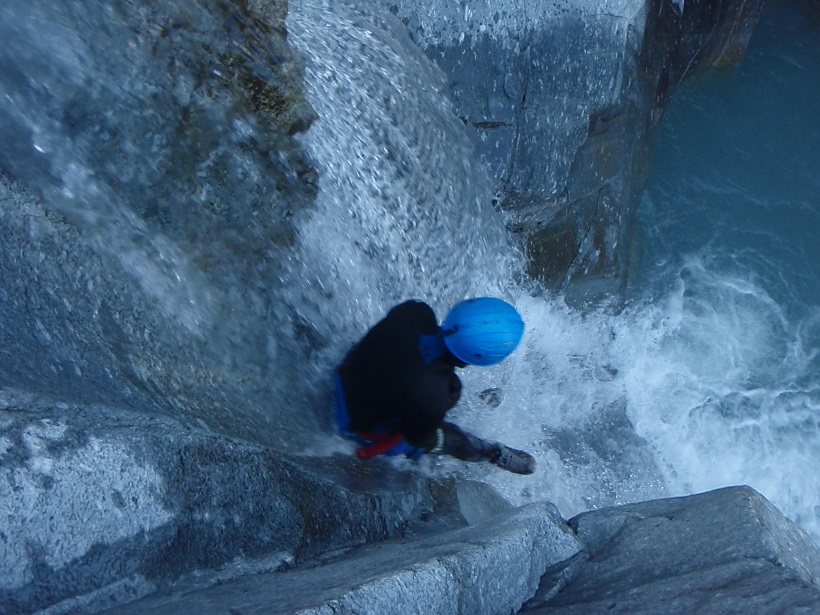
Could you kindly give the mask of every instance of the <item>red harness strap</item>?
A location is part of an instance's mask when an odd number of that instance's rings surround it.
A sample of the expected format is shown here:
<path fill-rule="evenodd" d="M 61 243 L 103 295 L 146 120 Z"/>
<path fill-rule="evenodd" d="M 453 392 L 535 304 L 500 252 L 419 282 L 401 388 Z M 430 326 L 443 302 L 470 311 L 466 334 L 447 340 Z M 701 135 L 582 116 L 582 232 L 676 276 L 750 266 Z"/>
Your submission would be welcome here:
<path fill-rule="evenodd" d="M 373 434 L 357 431 L 355 432 L 365 439 L 373 442 L 371 444 L 361 447 L 356 450 L 356 455 L 360 458 L 370 458 L 383 453 L 389 450 L 399 443 L 403 438 L 402 432 L 391 432 L 380 434 Z"/>

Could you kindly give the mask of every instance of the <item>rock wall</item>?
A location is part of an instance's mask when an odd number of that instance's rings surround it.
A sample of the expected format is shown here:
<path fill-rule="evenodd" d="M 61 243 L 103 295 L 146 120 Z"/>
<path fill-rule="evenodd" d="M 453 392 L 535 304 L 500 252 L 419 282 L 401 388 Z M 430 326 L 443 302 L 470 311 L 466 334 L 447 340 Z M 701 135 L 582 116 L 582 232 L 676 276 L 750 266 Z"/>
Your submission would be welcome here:
<path fill-rule="evenodd" d="M 0 7 L 0 130 L 5 144 L 0 153 L 0 310 L 0 398 L 11 389 L 73 403 L 98 403 L 203 422 L 226 434 L 287 445 L 299 433 L 308 432 L 309 412 L 294 416 L 292 433 L 282 423 L 274 437 L 269 399 L 293 386 L 298 360 L 311 350 L 292 313 L 273 308 L 299 215 L 310 208 L 316 193 L 315 173 L 292 135 L 311 123 L 314 113 L 303 97 L 299 59 L 287 43 L 284 27 L 285 2 L 162 2 L 30 2 L 10 0 Z M 279 354 L 294 357 L 294 361 L 278 361 Z"/>
<path fill-rule="evenodd" d="M 87 612 L 130 601 L 176 583 L 190 584 L 208 574 L 190 575 L 194 570 L 213 570 L 219 579 L 289 567 L 326 552 L 438 528 L 464 524 L 453 483 L 397 471 L 379 460 L 364 465 L 351 454 L 325 458 L 289 457 L 260 446 L 189 427 L 171 419 L 103 407 L 79 407 L 62 404 L 39 406 L 22 399 L 20 406 L 0 408 L 0 497 L 5 511 L 0 518 L 0 612 L 22 614 L 48 608 L 53 612 Z"/>
<path fill-rule="evenodd" d="M 583 554 L 548 571 L 537 594 L 521 611 L 535 615 L 611 614 L 616 613 L 669 615 L 673 614 L 752 613 L 763 615 L 778 613 L 811 613 L 820 611 L 820 550 L 804 532 L 787 519 L 759 493 L 748 487 L 732 487 L 694 496 L 653 501 L 583 513 L 568 522 L 585 548 Z"/>
<path fill-rule="evenodd" d="M 628 275 L 633 222 L 650 167 L 652 141 L 667 100 L 682 80 L 717 64 L 735 61 L 742 56 L 763 3 L 759 0 L 623 0 L 595 3 L 573 0 L 545 3 L 535 0 L 483 1 L 467 3 L 392 1 L 392 10 L 404 21 L 414 39 L 447 74 L 456 111 L 472 133 L 477 155 L 482 158 L 494 177 L 498 204 L 509 216 L 510 226 L 519 233 L 530 257 L 530 272 L 551 288 L 566 292 L 570 301 L 610 298 L 622 291 Z"/>

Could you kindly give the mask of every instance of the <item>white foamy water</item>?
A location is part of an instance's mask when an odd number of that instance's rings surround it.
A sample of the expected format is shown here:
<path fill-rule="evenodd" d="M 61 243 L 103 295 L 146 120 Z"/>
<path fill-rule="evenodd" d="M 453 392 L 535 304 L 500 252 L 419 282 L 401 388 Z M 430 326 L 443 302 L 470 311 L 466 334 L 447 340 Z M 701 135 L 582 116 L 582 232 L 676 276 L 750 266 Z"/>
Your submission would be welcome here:
<path fill-rule="evenodd" d="M 617 345 L 623 360 L 629 412 L 638 432 L 654 445 L 669 493 L 688 493 L 731 484 L 750 484 L 820 541 L 820 358 L 820 188 L 820 129 L 813 110 L 820 99 L 820 31 L 809 3 L 772 6 L 764 14 L 740 69 L 687 84 L 670 106 L 657 146 L 657 156 L 640 216 L 643 254 L 634 289 L 633 325 L 626 327 L 632 338 Z"/>
<path fill-rule="evenodd" d="M 818 539 L 820 535 L 818 500 L 820 475 L 812 470 L 820 464 L 820 389 L 817 382 L 817 337 L 820 309 L 803 321 L 789 322 L 779 304 L 761 287 L 735 276 L 706 269 L 700 261 L 689 262 L 675 290 L 660 304 L 630 312 L 635 321 L 626 325 L 615 350 L 620 357 L 629 413 L 637 431 L 654 446 L 669 494 L 679 495 L 735 484 L 748 484 L 762 493 Z"/>
<path fill-rule="evenodd" d="M 327 322 L 328 336 L 339 341 L 326 357 L 328 364 L 396 302 L 411 296 L 431 301 L 441 318 L 452 301 L 470 294 L 500 294 L 515 302 L 528 324 L 522 346 L 499 367 L 464 370 L 465 394 L 452 419 L 481 436 L 533 451 L 540 467 L 533 477 L 518 477 L 484 466 L 468 466 L 447 460 L 423 459 L 420 467 L 431 472 L 458 472 L 493 483 L 512 502 L 552 499 L 566 516 L 594 507 L 669 495 L 681 495 L 733 484 L 749 484 L 774 501 L 789 516 L 820 540 L 819 501 L 820 430 L 818 423 L 817 349 L 820 320 L 816 297 L 817 266 L 784 275 L 790 256 L 804 263 L 814 235 L 789 235 L 801 230 L 816 234 L 817 208 L 802 186 L 791 196 L 748 186 L 758 164 L 755 147 L 766 153 L 765 134 L 745 135 L 742 153 L 720 153 L 705 161 L 695 132 L 713 133 L 709 104 L 726 109 L 724 120 L 733 115 L 725 100 L 709 103 L 716 86 L 706 83 L 669 115 L 659 145 L 659 161 L 642 210 L 642 265 L 634 272 L 630 306 L 620 314 L 572 312 L 556 297 L 538 296 L 511 283 L 519 270 L 519 258 L 499 232 L 500 217 L 489 207 L 482 175 L 469 161 L 468 149 L 444 97 L 441 78 L 391 21 L 367 3 L 333 4 L 304 0 L 290 4 L 289 26 L 293 42 L 307 58 L 308 93 L 320 119 L 303 140 L 322 170 L 318 211 L 301 232 L 309 284 L 318 286 L 330 303 L 312 297 L 300 304 L 314 322 Z M 738 80 L 754 78 L 755 55 L 750 53 L 751 77 L 741 72 L 718 84 L 717 95 L 759 89 L 759 84 L 738 85 Z M 503 400 L 497 407 L 487 404 L 480 393 L 492 388 Z M 718 166 L 725 157 L 734 161 L 735 176 Z M 770 220 L 792 220 L 780 228 Z M 664 147 L 675 154 L 664 162 Z M 326 310 L 342 315 L 335 323 Z"/>

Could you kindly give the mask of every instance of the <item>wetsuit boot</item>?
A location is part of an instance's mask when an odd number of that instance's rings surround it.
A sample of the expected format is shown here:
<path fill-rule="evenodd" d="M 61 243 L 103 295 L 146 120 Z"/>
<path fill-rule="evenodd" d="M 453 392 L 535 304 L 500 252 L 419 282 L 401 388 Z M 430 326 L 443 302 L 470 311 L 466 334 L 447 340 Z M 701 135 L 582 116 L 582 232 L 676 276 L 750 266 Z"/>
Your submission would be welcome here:
<path fill-rule="evenodd" d="M 498 444 L 498 453 L 489 459 L 490 463 L 510 472 L 523 475 L 532 474 L 536 468 L 536 462 L 534 458 L 526 452 L 515 449 L 502 444 Z"/>

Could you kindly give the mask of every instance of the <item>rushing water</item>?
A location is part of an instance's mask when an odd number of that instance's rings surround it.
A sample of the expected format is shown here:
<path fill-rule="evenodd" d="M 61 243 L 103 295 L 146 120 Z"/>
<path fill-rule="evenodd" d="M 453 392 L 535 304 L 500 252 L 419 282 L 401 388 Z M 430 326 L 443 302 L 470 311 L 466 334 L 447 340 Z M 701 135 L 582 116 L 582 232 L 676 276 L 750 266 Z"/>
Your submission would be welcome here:
<path fill-rule="evenodd" d="M 545 498 L 554 501 L 566 516 L 591 507 L 746 483 L 756 488 L 816 537 L 820 539 L 820 475 L 808 469 L 820 466 L 820 433 L 817 347 L 820 334 L 820 300 L 818 294 L 818 124 L 812 116 L 818 100 L 818 32 L 787 13 L 768 11 L 740 69 L 685 85 L 669 108 L 657 146 L 657 159 L 641 212 L 629 308 L 619 315 L 573 313 L 561 301 L 507 285 L 515 275 L 516 254 L 504 263 L 487 261 L 486 254 L 509 249 L 494 233 L 493 211 L 487 208 L 466 216 L 460 206 L 474 207 L 483 199 L 479 188 L 466 189 L 462 169 L 432 144 L 433 155 L 421 155 L 431 134 L 418 129 L 418 87 L 434 102 L 434 126 L 445 116 L 435 73 L 409 51 L 402 36 L 383 35 L 388 25 L 362 11 L 305 0 L 291 4 L 291 39 L 307 58 L 310 98 L 322 118 L 304 141 L 325 172 L 321 184 L 321 212 L 311 231 L 347 289 L 372 306 L 367 314 L 373 322 L 394 297 L 417 296 L 431 300 L 440 313 L 460 294 L 504 291 L 523 312 L 528 327 L 523 347 L 499 367 L 464 370 L 465 396 L 453 414 L 456 421 L 479 434 L 536 452 L 540 470 L 534 477 L 518 477 L 483 467 L 426 459 L 421 464 L 432 472 L 454 471 L 492 483 L 514 502 Z M 415 162 L 440 164 L 451 191 L 424 192 L 425 214 L 408 205 L 420 190 L 395 177 L 395 139 Z M 376 267 L 361 260 L 362 242 L 375 242 L 387 263 Z M 460 135 L 448 128 L 436 134 L 458 145 L 456 160 L 467 158 Z M 480 392 L 499 388 L 504 401 L 496 408 L 484 402 Z M 431 255 L 430 264 L 419 272 L 411 254 Z M 398 133 L 373 133 L 386 125 Z M 419 224 L 420 234 L 400 227 Z"/>
<path fill-rule="evenodd" d="M 534 478 L 516 477 L 482 465 L 468 466 L 444 459 L 424 459 L 420 465 L 432 472 L 453 471 L 492 482 L 513 501 L 547 498 L 557 502 L 566 514 L 593 506 L 663 494 L 663 487 L 648 445 L 633 432 L 625 415 L 625 397 L 609 355 L 613 325 L 603 316 L 584 318 L 568 310 L 562 301 L 550 299 L 521 284 L 522 261 L 504 229 L 502 215 L 493 209 L 485 169 L 476 167 L 470 147 L 446 97 L 443 77 L 411 42 L 399 21 L 378 11 L 379 3 L 302 1 L 290 3 L 289 38 L 306 59 L 306 82 L 310 100 L 320 118 L 301 141 L 321 170 L 316 211 L 300 233 L 300 260 L 305 268 L 304 279 L 325 291 L 318 298 L 310 288 L 294 287 L 305 297 L 295 300 L 307 321 L 323 327 L 322 336 L 339 341 L 320 357 L 328 366 L 395 303 L 413 296 L 430 302 L 441 318 L 454 301 L 470 295 L 499 295 L 515 302 L 528 322 L 524 347 L 498 367 L 464 370 L 465 393 L 453 418 L 480 435 L 534 451 L 544 469 Z M 504 401 L 497 407 L 483 402 L 482 391 L 497 389 Z M 324 440 L 309 452 L 339 450 Z"/>
<path fill-rule="evenodd" d="M 488 180 L 446 95 L 446 80 L 378 0 L 290 0 L 289 39 L 305 58 L 307 95 L 319 118 L 298 140 L 320 172 L 317 201 L 295 213 L 293 236 L 276 239 L 277 213 L 294 205 L 272 185 L 264 131 L 221 90 L 220 74 L 201 85 L 192 75 L 203 47 L 233 44 L 212 32 L 216 4 L 200 1 L 166 5 L 202 26 L 149 52 L 134 41 L 125 57 L 101 52 L 131 35 L 131 20 L 114 20 L 103 5 L 51 3 L 52 11 L 19 0 L 1 5 L 2 65 L 1 131 L 10 144 L 5 161 L 20 181 L 41 184 L 46 207 L 68 214 L 81 230 L 33 245 L 42 211 L 3 209 L 4 223 L 20 226 L 29 259 L 7 258 L 27 279 L 19 296 L 35 295 L 38 319 L 32 324 L 28 304 L 4 299 L 2 319 L 15 362 L 0 364 L 1 385 L 58 397 L 99 385 L 93 400 L 120 403 L 113 392 L 132 383 L 164 411 L 227 433 L 312 453 L 351 449 L 329 433 L 326 400 L 332 367 L 354 341 L 395 303 L 413 296 L 430 302 L 441 318 L 456 299 L 486 293 L 514 301 L 528 324 L 521 348 L 499 366 L 463 370 L 464 394 L 452 417 L 477 434 L 532 451 L 540 461 L 537 474 L 521 478 L 485 465 L 424 458 L 420 468 L 433 473 L 455 472 L 492 483 L 513 502 L 551 499 L 565 516 L 593 507 L 748 482 L 820 540 L 820 437 L 817 345 L 820 341 L 818 161 L 818 38 L 816 22 L 768 12 L 739 71 L 687 84 L 676 96 L 663 122 L 653 174 L 642 208 L 629 306 L 621 314 L 577 312 L 523 282 L 523 260 L 492 203 Z M 181 143 L 175 120 L 184 105 L 201 109 L 197 140 Z M 119 13 L 149 22 L 167 6 L 122 2 Z M 161 225 L 143 202 L 171 203 Z M 144 397 L 123 395 L 124 402 L 145 410 Z M 17 355 L 34 357 L 19 370 Z M 166 63 L 186 50 L 188 61 Z"/>
<path fill-rule="evenodd" d="M 624 376 L 630 414 L 639 432 L 656 448 L 669 493 L 684 493 L 743 482 L 758 489 L 820 541 L 820 415 L 820 124 L 816 116 L 820 95 L 820 14 L 810 3 L 776 3 L 765 12 L 740 69 L 687 84 L 671 102 L 656 148 L 657 156 L 640 215 L 642 256 L 634 290 L 636 305 L 628 312 L 634 320 L 629 332 L 641 351 L 626 350 Z"/>

